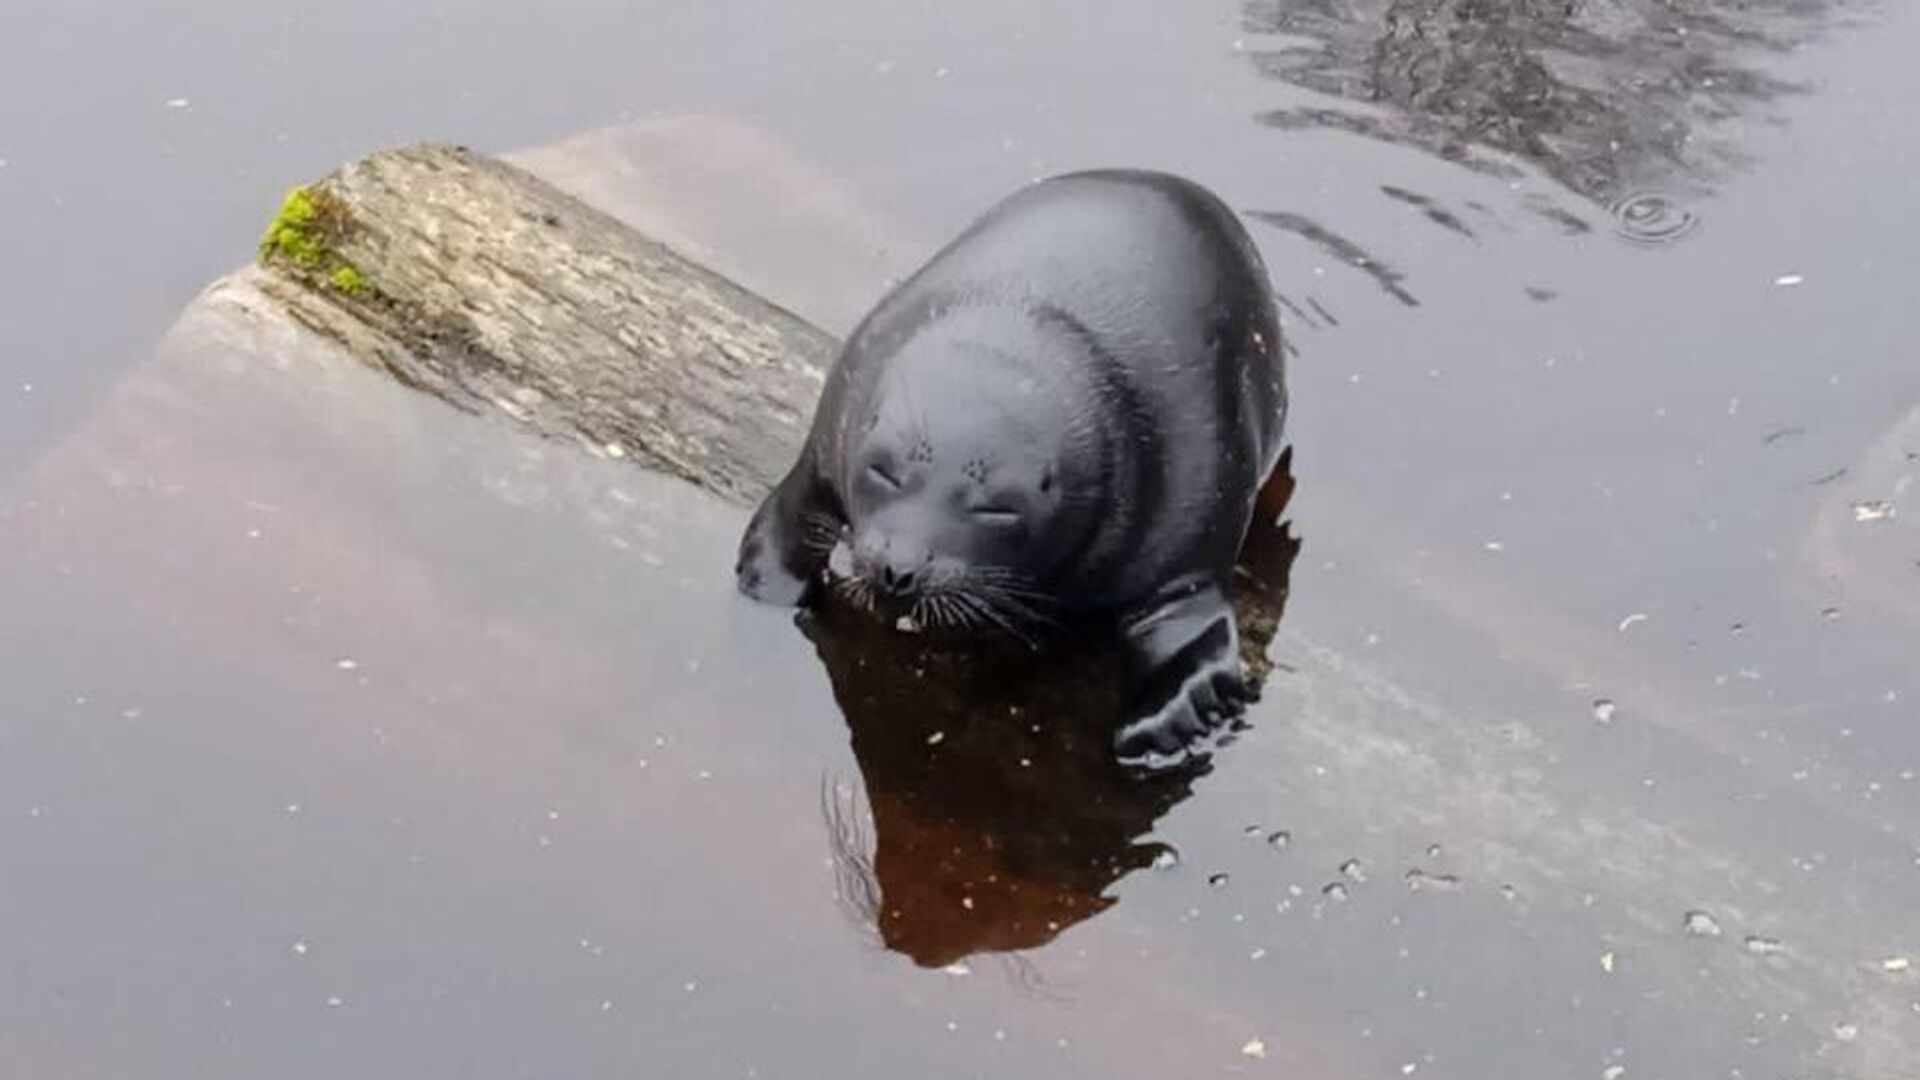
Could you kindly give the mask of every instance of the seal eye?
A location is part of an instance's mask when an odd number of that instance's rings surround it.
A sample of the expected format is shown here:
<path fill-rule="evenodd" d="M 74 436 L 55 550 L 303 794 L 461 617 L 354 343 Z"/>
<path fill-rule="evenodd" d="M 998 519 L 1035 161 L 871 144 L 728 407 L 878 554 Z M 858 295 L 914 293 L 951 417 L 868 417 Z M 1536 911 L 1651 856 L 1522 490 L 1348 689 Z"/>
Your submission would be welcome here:
<path fill-rule="evenodd" d="M 897 475 L 887 465 L 877 463 L 870 466 L 867 471 L 868 476 L 877 483 L 890 490 L 899 490 L 902 485 Z"/>
<path fill-rule="evenodd" d="M 1018 525 L 1022 519 L 1019 511 L 999 506 L 984 506 L 971 509 L 970 514 L 975 520 L 989 526 L 1004 527 Z"/>

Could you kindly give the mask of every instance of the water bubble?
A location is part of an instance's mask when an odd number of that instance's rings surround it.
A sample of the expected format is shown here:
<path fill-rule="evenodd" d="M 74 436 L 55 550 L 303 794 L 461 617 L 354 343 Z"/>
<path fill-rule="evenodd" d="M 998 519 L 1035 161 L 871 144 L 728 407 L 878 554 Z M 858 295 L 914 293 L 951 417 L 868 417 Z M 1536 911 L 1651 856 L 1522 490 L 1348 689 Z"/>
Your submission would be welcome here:
<path fill-rule="evenodd" d="M 1163 846 L 1154 856 L 1150 865 L 1154 870 L 1170 870 L 1179 866 L 1181 859 L 1178 851 L 1170 846 Z"/>
<path fill-rule="evenodd" d="M 1603 725 L 1607 725 L 1612 723 L 1617 713 L 1617 704 L 1613 700 L 1605 698 L 1595 699 L 1592 705 L 1592 714 L 1596 722 Z"/>
<path fill-rule="evenodd" d="M 1698 222 L 1696 215 L 1659 193 L 1644 192 L 1627 195 L 1610 208 L 1616 233 L 1636 243 L 1653 244 L 1672 242 L 1692 230 Z"/>
<path fill-rule="evenodd" d="M 1327 900 L 1338 903 L 1350 900 L 1350 890 L 1344 882 L 1335 881 L 1328 884 L 1320 891 Z"/>
<path fill-rule="evenodd" d="M 1356 857 L 1348 860 L 1340 865 L 1339 873 L 1357 883 L 1366 881 L 1362 860 Z"/>
<path fill-rule="evenodd" d="M 1426 854 L 1429 859 L 1439 859 L 1443 853 L 1441 844 L 1433 843 L 1426 849 Z"/>
<path fill-rule="evenodd" d="M 1744 947 L 1748 953 L 1756 955 L 1780 955 L 1786 951 L 1784 944 L 1778 939 L 1755 935 L 1745 937 Z"/>
<path fill-rule="evenodd" d="M 1627 1070 L 1624 1065 L 1614 1064 L 1606 1068 L 1602 1074 L 1602 1080 L 1621 1080 L 1625 1075 Z"/>
<path fill-rule="evenodd" d="M 1210 875 L 1207 880 L 1208 887 L 1219 888 L 1226 886 L 1230 880 L 1230 874 L 1223 872 Z"/>
<path fill-rule="evenodd" d="M 1279 849 L 1284 849 L 1290 846 L 1292 839 L 1290 831 L 1280 830 L 1269 834 L 1267 841 L 1270 846 Z"/>
<path fill-rule="evenodd" d="M 1710 913 L 1703 910 L 1691 910 L 1686 913 L 1683 920 L 1683 927 L 1686 933 L 1693 936 L 1717 938 L 1722 936 L 1723 930 L 1716 918 Z"/>

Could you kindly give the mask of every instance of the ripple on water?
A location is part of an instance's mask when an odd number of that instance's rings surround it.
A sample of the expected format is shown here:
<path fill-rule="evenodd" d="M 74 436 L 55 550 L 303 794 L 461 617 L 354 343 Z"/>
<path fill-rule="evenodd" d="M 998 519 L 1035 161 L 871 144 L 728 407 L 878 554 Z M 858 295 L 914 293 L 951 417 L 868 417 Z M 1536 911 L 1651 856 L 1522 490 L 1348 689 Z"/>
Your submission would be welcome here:
<path fill-rule="evenodd" d="M 1628 195 L 1615 203 L 1610 210 L 1616 232 L 1628 240 L 1645 244 L 1663 244 L 1677 240 L 1692 230 L 1698 222 L 1697 216 L 1666 196 L 1652 192 L 1641 192 Z"/>

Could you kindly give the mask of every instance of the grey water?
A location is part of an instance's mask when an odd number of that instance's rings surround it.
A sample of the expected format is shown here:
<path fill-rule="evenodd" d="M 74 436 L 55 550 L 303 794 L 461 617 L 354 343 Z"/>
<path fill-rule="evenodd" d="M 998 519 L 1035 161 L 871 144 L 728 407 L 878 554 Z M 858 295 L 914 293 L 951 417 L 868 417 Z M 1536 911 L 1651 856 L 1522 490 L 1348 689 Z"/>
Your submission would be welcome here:
<path fill-rule="evenodd" d="M 0 731 L 0 1058 L 19 1076 L 551 1077 L 1713 1076 L 1909 1078 L 1920 1058 L 1920 502 L 1920 316 L 1914 312 L 1919 15 L 1891 4 L 1432 3 L 378 4 L 16 5 L 0 47 Z M 737 600 L 726 571 L 744 514 L 672 482 L 467 416 L 288 343 L 215 341 L 168 329 L 208 282 L 245 262 L 284 190 L 378 147 L 426 137 L 503 153 L 639 220 L 836 332 L 984 206 L 1027 179 L 1095 164 L 1171 168 L 1212 186 L 1248 220 L 1287 308 L 1298 552 L 1263 700 L 1208 774 L 1152 791 L 1121 784 L 1078 744 L 964 731 L 904 710 L 778 614 Z"/>

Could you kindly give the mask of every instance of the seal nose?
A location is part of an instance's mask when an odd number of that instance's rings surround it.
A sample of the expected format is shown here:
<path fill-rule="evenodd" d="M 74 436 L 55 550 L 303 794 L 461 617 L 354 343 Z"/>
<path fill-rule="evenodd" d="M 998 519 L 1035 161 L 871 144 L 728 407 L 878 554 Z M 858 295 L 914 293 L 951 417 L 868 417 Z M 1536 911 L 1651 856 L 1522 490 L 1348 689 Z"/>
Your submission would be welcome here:
<path fill-rule="evenodd" d="M 916 545 L 903 545 L 891 540 L 875 544 L 860 545 L 855 552 L 857 569 L 884 595 L 898 597 L 911 595 L 924 583 L 925 573 L 932 558 Z"/>
<path fill-rule="evenodd" d="M 902 596 L 914 592 L 919 585 L 920 567 L 888 560 L 881 565 L 878 577 L 879 583 L 885 592 L 895 596 Z"/>

